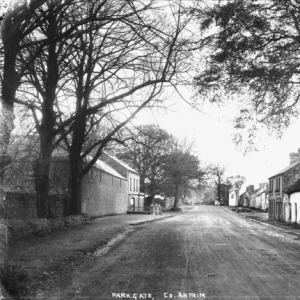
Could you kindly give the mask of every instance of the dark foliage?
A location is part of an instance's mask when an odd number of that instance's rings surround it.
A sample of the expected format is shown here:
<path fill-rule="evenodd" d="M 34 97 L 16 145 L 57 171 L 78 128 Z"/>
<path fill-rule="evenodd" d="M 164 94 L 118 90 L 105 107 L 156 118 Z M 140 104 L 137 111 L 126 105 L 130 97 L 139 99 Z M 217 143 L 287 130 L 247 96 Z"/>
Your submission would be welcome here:
<path fill-rule="evenodd" d="M 240 105 L 240 111 L 234 122 L 235 128 L 242 131 L 252 123 L 248 138 L 251 139 L 258 128 L 257 124 L 264 124 L 271 130 L 279 132 L 290 124 L 292 117 L 299 116 L 299 104 L 300 92 L 299 88 L 300 78 L 299 74 L 300 68 L 299 52 L 300 28 L 300 3 L 296 1 L 289 1 L 269 0 L 263 1 L 239 0 L 222 4 L 217 4 L 212 7 L 194 10 L 193 13 L 198 17 L 204 36 L 204 42 L 210 50 L 208 56 L 203 59 L 203 71 L 195 77 L 194 82 L 199 94 L 209 97 L 211 101 L 223 102 L 227 95 Z"/>

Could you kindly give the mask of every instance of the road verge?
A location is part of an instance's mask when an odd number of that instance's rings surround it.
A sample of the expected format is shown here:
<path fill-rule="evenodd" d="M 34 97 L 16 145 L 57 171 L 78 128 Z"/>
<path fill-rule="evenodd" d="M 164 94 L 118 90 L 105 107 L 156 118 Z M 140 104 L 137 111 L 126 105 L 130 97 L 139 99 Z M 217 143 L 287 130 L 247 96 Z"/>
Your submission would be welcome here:
<path fill-rule="evenodd" d="M 101 249 L 113 245 L 112 241 L 118 236 L 124 238 L 139 225 L 172 217 L 172 215 L 164 214 L 166 215 L 121 215 L 101 218 L 93 220 L 90 224 L 86 224 L 75 227 L 69 227 L 51 232 L 51 235 L 43 237 L 34 237 L 24 240 L 18 242 L 9 247 L 2 267 L 1 278 L 2 283 L 11 296 L 19 299 L 31 297 L 35 297 L 38 290 L 42 291 L 55 287 L 61 273 L 68 273 L 78 266 L 87 258 L 95 253 L 101 253 Z"/>

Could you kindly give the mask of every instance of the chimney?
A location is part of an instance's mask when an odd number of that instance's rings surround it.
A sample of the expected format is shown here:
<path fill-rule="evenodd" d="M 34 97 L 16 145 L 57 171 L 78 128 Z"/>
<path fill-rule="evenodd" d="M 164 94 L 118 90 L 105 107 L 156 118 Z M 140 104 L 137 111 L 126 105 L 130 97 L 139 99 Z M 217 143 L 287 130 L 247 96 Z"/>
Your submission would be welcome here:
<path fill-rule="evenodd" d="M 259 183 L 259 189 L 264 188 L 267 186 L 267 183 Z"/>
<path fill-rule="evenodd" d="M 246 189 L 247 191 L 251 193 L 252 192 L 254 192 L 254 185 L 249 185 Z"/>
<path fill-rule="evenodd" d="M 289 154 L 290 158 L 290 164 L 296 163 L 295 162 L 300 160 L 300 153 L 298 148 L 298 153 L 296 153 L 294 152 Z"/>

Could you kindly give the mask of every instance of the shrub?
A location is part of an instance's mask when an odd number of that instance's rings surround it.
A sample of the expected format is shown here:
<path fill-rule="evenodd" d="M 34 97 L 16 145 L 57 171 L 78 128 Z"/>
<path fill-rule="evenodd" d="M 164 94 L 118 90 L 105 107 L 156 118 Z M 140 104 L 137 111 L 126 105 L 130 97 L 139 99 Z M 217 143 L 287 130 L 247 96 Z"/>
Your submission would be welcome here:
<path fill-rule="evenodd" d="M 62 229 L 65 227 L 65 223 L 64 219 L 50 219 L 49 221 L 50 223 L 51 231 L 55 230 Z"/>
<path fill-rule="evenodd" d="M 50 222 L 46 219 L 30 219 L 32 220 L 28 220 L 27 224 L 31 229 L 31 234 L 37 236 L 44 236 L 50 234 L 51 232 Z"/>
<path fill-rule="evenodd" d="M 50 222 L 46 219 L 34 219 L 26 220 L 9 219 L 8 222 L 9 238 L 9 242 L 12 243 L 16 241 L 21 240 L 25 238 L 33 235 L 36 236 L 43 236 L 47 235 L 51 233 L 51 229 Z"/>
<path fill-rule="evenodd" d="M 28 223 L 23 220 L 11 219 L 8 222 L 8 228 L 10 236 L 9 242 L 12 243 L 18 240 L 20 240 L 27 236 L 31 235 L 32 231 L 31 227 L 28 224 Z"/>
<path fill-rule="evenodd" d="M 0 273 L 1 282 L 7 292 L 19 298 L 23 295 L 28 293 L 27 282 L 29 280 L 29 276 L 27 271 L 23 269 L 21 269 L 21 266 L 10 265 L 6 264 L 1 268 Z"/>
<path fill-rule="evenodd" d="M 7 226 L 4 224 L 0 223 L 0 249 L 4 249 L 6 245 L 6 240 Z"/>
<path fill-rule="evenodd" d="M 68 216 L 64 218 L 65 224 L 65 226 L 69 227 L 73 227 L 83 224 L 85 221 L 85 217 L 82 215 L 70 215 L 72 216 Z"/>

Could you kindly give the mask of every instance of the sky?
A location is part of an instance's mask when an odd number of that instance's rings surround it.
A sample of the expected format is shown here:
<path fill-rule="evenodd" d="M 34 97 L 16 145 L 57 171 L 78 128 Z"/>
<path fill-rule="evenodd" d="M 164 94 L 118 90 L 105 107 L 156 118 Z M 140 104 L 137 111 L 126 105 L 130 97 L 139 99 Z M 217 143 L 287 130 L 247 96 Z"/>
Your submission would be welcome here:
<path fill-rule="evenodd" d="M 256 144 L 258 151 L 245 154 L 240 150 L 235 147 L 232 136 L 234 132 L 231 120 L 235 113 L 235 107 L 228 106 L 219 108 L 208 104 L 201 108 L 202 113 L 192 108 L 178 96 L 174 95 L 166 102 L 169 107 L 167 111 L 162 110 L 142 111 L 136 118 L 133 123 L 136 124 L 156 124 L 179 138 L 187 138 L 194 141 L 196 150 L 201 161 L 205 163 L 219 163 L 225 165 L 227 176 L 238 175 L 246 176 L 246 181 L 241 192 L 247 185 L 254 184 L 257 188 L 259 183 L 267 182 L 269 177 L 285 167 L 289 164 L 289 152 L 296 152 L 300 145 L 299 137 L 300 120 L 294 122 L 284 133 L 282 139 L 278 139 L 274 136 L 268 136 L 266 131 L 259 132 L 260 141 Z M 181 92 L 187 101 L 190 99 L 194 91 L 186 89 Z M 4 11 L 3 3 L 0 7 L 0 13 Z M 7 0 L 2 3 L 11 2 Z"/>
<path fill-rule="evenodd" d="M 231 121 L 234 115 L 235 111 L 234 107 L 218 107 L 208 104 L 201 108 L 202 113 L 192 108 L 185 102 L 179 98 L 175 97 L 166 101 L 170 108 L 166 111 L 162 110 L 145 111 L 140 113 L 133 124 L 156 124 L 163 128 L 177 137 L 182 138 L 186 137 L 190 140 L 194 140 L 195 144 L 195 148 L 200 160 L 206 164 L 213 163 L 220 163 L 226 167 L 226 174 L 229 176 L 240 175 L 246 177 L 246 181 L 241 190 L 242 193 L 248 185 L 254 185 L 256 189 L 260 183 L 268 182 L 268 178 L 282 169 L 289 165 L 289 152 L 297 152 L 300 147 L 299 134 L 300 124 L 300 120 L 296 120 L 288 129 L 284 131 L 282 138 L 280 139 L 275 136 L 270 136 L 266 130 L 262 130 L 258 132 L 258 140 L 256 144 L 257 151 L 248 153 L 244 153 L 245 145 L 242 145 L 241 149 L 236 147 L 233 141 L 234 130 Z M 188 101 L 192 94 L 191 90 L 186 92 L 187 96 L 185 97 Z"/>

